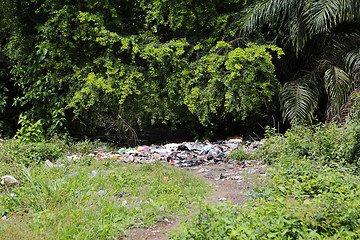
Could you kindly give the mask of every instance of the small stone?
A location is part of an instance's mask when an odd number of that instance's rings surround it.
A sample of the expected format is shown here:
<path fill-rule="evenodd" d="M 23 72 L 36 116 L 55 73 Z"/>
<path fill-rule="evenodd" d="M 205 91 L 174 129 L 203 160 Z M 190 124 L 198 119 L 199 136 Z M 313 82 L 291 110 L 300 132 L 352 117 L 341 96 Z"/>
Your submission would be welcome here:
<path fill-rule="evenodd" d="M 227 201 L 227 198 L 219 198 L 219 201 Z"/>
<path fill-rule="evenodd" d="M 242 176 L 237 175 L 235 176 L 231 176 L 231 179 L 235 180 L 239 180 L 243 178 Z"/>

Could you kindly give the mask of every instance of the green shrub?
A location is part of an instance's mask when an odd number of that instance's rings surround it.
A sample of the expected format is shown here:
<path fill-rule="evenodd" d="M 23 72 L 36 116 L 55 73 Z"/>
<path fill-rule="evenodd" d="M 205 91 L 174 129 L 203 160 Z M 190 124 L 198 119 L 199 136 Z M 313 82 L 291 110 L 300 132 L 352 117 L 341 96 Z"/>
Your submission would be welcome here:
<path fill-rule="evenodd" d="M 24 142 L 17 139 L 8 140 L 1 145 L 0 151 L 1 161 L 9 163 L 9 162 L 22 163 L 26 166 L 28 166 L 31 164 L 38 164 L 46 160 L 56 160 L 63 157 L 64 155 L 61 150 L 62 150 L 60 146 L 56 144 L 47 142 Z"/>
<path fill-rule="evenodd" d="M 347 173 L 339 172 L 335 169 L 323 166 L 305 158 L 298 160 L 282 156 L 268 172 L 272 179 L 267 185 L 257 187 L 252 196 L 258 196 L 245 206 L 234 206 L 230 204 L 222 204 L 213 207 L 207 206 L 189 222 L 181 226 L 182 230 L 174 234 L 173 239 L 357 239 L 360 235 L 360 178 Z"/>
<path fill-rule="evenodd" d="M 254 152 L 253 158 L 264 161 L 269 164 L 276 162 L 280 157 L 285 156 L 294 159 L 299 159 L 306 158 L 312 161 L 320 162 L 320 164 L 345 171 L 349 171 L 355 174 L 359 173 L 360 169 L 359 153 L 358 152 L 360 144 L 360 124 L 353 122 L 343 127 L 335 124 L 329 125 L 320 124 L 315 126 L 309 127 L 302 126 L 300 125 L 294 126 L 283 135 L 278 134 L 274 134 L 265 139 L 265 143 L 259 147 L 259 151 Z"/>
<path fill-rule="evenodd" d="M 247 151 L 240 147 L 241 148 L 231 151 L 227 156 L 228 159 L 232 159 L 240 161 L 243 160 L 250 160 L 251 158 L 251 153 Z"/>
<path fill-rule="evenodd" d="M 283 135 L 277 134 L 273 131 L 268 133 L 265 143 L 252 156 L 273 165 L 267 172 L 269 179 L 267 185 L 259 186 L 254 191 L 253 196 L 259 196 L 246 206 L 239 207 L 228 204 L 211 207 L 207 206 L 189 222 L 184 224 L 181 228 L 182 230 L 173 235 L 173 239 L 358 239 L 360 235 L 360 191 L 359 162 L 359 124 L 355 121 L 343 127 L 335 125 L 319 125 L 310 127 L 294 126 Z"/>

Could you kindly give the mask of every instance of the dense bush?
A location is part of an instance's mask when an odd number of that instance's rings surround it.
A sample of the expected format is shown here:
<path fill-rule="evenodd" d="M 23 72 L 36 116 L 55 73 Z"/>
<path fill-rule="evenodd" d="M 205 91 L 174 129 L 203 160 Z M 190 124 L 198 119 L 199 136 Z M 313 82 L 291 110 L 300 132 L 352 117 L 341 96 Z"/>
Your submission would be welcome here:
<path fill-rule="evenodd" d="M 345 126 L 339 126 L 335 124 L 328 125 L 320 124 L 315 126 L 309 127 L 298 125 L 294 126 L 283 135 L 275 134 L 265 140 L 265 144 L 260 146 L 260 151 L 255 152 L 256 158 L 257 158 L 271 164 L 275 162 L 280 158 L 287 157 L 291 159 L 300 159 L 305 158 L 325 166 L 336 168 L 339 170 L 349 171 L 355 174 L 358 174 L 360 170 L 360 165 L 358 151 L 360 142 L 359 141 L 359 124 L 356 122 L 350 122 Z"/>
<path fill-rule="evenodd" d="M 233 41 L 238 19 L 234 14 L 242 10 L 246 3 L 240 0 L 212 1 L 176 1 L 142 0 L 90 1 L 74 4 L 70 1 L 16 1 L 0 1 L 0 63 L 0 88 L 6 83 L 11 83 L 11 98 L 7 97 L 8 92 L 0 89 L 0 125 L 3 121 L 2 115 L 9 105 L 17 106 L 16 118 L 21 113 L 34 124 L 41 120 L 46 134 L 50 135 L 61 132 L 93 131 L 111 128 L 119 132 L 130 127 L 143 127 L 148 125 L 189 126 L 193 132 L 204 126 L 223 129 L 226 122 L 245 120 L 252 116 L 262 117 L 276 94 L 280 84 L 275 75 L 273 59 L 283 55 L 283 51 L 274 45 L 258 43 L 248 44 L 246 39 L 240 39 Z"/>
<path fill-rule="evenodd" d="M 344 127 L 333 125 L 320 125 L 311 127 L 295 126 L 283 135 L 277 134 L 269 129 L 266 141 L 254 155 L 250 156 L 273 164 L 267 172 L 270 182 L 263 186 L 258 186 L 252 195 L 257 197 L 246 206 L 242 207 L 227 204 L 213 207 L 207 206 L 189 223 L 182 227 L 183 231 L 174 235 L 174 239 L 314 239 L 357 239 L 360 235 L 360 189 L 359 162 L 356 150 L 358 145 L 358 124 L 355 120 Z M 236 153 L 242 160 L 244 151 L 240 150 Z"/>
<path fill-rule="evenodd" d="M 48 142 L 22 142 L 18 140 L 9 140 L 1 145 L 0 150 L 1 161 L 9 163 L 9 161 L 14 162 L 19 164 L 22 163 L 28 166 L 31 164 L 37 164 L 43 162 L 48 159 L 53 161 L 60 158 L 65 154 L 61 151 L 61 147 L 60 145 Z"/>

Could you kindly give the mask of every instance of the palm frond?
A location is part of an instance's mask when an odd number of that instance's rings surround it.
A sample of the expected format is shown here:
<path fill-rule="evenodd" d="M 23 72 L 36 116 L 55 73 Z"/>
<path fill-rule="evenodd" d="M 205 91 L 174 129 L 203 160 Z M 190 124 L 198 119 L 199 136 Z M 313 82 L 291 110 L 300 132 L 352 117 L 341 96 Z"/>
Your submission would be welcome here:
<path fill-rule="evenodd" d="M 246 9 L 245 14 L 242 20 L 242 32 L 245 34 L 259 29 L 264 26 L 268 26 L 272 29 L 277 29 L 278 35 L 284 33 L 279 37 L 285 40 L 284 42 L 290 43 L 295 49 L 297 53 L 302 49 L 308 39 L 304 13 L 309 5 L 309 0 L 268 0 L 259 3 L 251 7 Z"/>
<path fill-rule="evenodd" d="M 306 43 L 310 38 L 311 36 L 308 34 L 306 25 L 302 17 L 295 20 L 290 21 L 290 38 L 291 44 L 297 55 L 299 54 L 304 47 Z"/>
<path fill-rule="evenodd" d="M 360 71 L 360 49 L 346 53 L 344 60 L 345 70 L 352 75 L 355 80 L 359 79 Z"/>
<path fill-rule="evenodd" d="M 299 80 L 286 83 L 280 93 L 280 101 L 284 119 L 288 119 L 290 122 L 300 121 L 304 122 L 311 123 L 314 117 L 314 112 L 318 106 L 319 92 L 317 86 L 314 81 L 315 76 L 311 75 L 308 79 Z"/>
<path fill-rule="evenodd" d="M 333 28 L 340 22 L 341 18 L 344 14 L 344 5 L 343 0 L 324 0 L 320 1 L 315 1 L 310 8 L 307 13 L 307 22 L 309 26 L 309 30 L 313 33 L 316 34 L 329 31 Z"/>
<path fill-rule="evenodd" d="M 341 108 L 343 105 L 347 100 L 350 91 L 353 85 L 352 79 L 350 77 L 346 72 L 339 68 L 334 66 L 333 66 L 327 70 L 324 75 L 325 88 L 330 102 L 334 107 L 337 114 L 340 115 L 341 111 Z"/>
<path fill-rule="evenodd" d="M 303 4 L 301 4 L 307 0 L 290 0 L 286 1 L 280 0 L 269 0 L 258 3 L 252 7 L 248 7 L 242 20 L 242 31 L 245 33 L 251 32 L 265 25 L 280 26 L 287 26 L 289 19 L 293 18 L 302 12 Z"/>
<path fill-rule="evenodd" d="M 350 23 L 351 22 L 359 20 L 359 0 L 321 0 L 319 1 L 315 1 L 308 10 L 306 14 L 306 21 L 310 31 L 310 33 L 315 34 L 329 32 L 341 23 L 346 22 Z"/>

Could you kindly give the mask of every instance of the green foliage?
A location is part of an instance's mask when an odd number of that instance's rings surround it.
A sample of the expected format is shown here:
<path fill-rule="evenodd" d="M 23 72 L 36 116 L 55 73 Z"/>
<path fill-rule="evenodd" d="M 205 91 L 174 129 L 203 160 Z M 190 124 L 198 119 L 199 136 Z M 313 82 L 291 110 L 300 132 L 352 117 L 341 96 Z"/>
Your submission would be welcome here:
<path fill-rule="evenodd" d="M 285 1 L 273 0 L 255 1 L 254 5 L 246 9 L 246 13 L 242 19 L 241 30 L 246 35 L 263 33 L 266 40 L 274 41 L 285 50 L 289 60 L 296 59 L 297 63 L 293 62 L 289 64 L 282 63 L 290 68 L 285 68 L 283 80 L 285 84 L 280 96 L 284 119 L 291 121 L 306 121 L 310 123 L 314 118 L 314 114 L 321 96 L 319 93 L 326 92 L 329 100 L 327 106 L 327 113 L 334 112 L 328 115 L 326 120 L 331 120 L 336 117 L 343 121 L 345 117 L 341 113 L 355 81 L 358 81 L 358 69 L 354 63 L 357 59 L 358 43 L 359 7 L 358 1 L 350 0 L 341 1 L 325 0 L 313 1 L 303 0 L 299 1 L 289 0 Z"/>
<path fill-rule="evenodd" d="M 230 45 L 223 42 L 218 42 L 217 46 L 207 55 L 194 65 L 194 69 L 191 75 L 186 79 L 184 85 L 185 97 L 184 102 L 188 106 L 189 110 L 197 116 L 203 124 L 212 124 L 220 118 L 225 119 L 228 115 L 235 121 L 240 120 L 244 120 L 251 114 L 260 114 L 260 108 L 271 100 L 275 92 L 280 86 L 274 74 L 275 69 L 272 63 L 272 56 L 269 51 L 275 52 L 279 58 L 283 53 L 281 49 L 273 45 L 248 45 L 244 48 L 238 48 L 232 49 Z M 228 72 L 223 72 L 225 68 Z"/>
<path fill-rule="evenodd" d="M 297 122 L 311 123 L 314 118 L 314 111 L 317 109 L 319 96 L 320 96 L 318 88 L 314 81 L 308 80 L 302 80 L 304 81 L 287 82 L 280 93 L 280 98 L 281 106 L 283 113 L 284 120 L 287 119 L 292 123 Z"/>
<path fill-rule="evenodd" d="M 252 206 L 242 207 L 226 204 L 213 207 L 204 207 L 200 213 L 192 220 L 191 225 L 182 226 L 183 231 L 172 236 L 173 239 L 278 239 L 357 239 L 360 233 L 358 220 L 360 215 L 358 208 L 359 204 L 359 189 L 344 190 L 339 185 L 337 188 L 341 193 L 334 193 L 312 200 L 307 199 L 303 200 L 291 198 L 286 199 L 278 196 L 276 200 L 257 200 Z"/>
<path fill-rule="evenodd" d="M 299 1 L 291 0 L 284 1 L 274 0 L 264 0 L 266 1 L 256 2 L 254 6 L 248 8 L 243 18 L 242 31 L 249 32 L 257 30 L 264 26 L 270 26 L 270 32 L 277 31 L 277 35 L 284 37 L 283 43 L 289 43 L 297 53 L 301 52 L 307 43 L 320 34 L 329 32 L 333 30 L 338 26 L 345 23 L 349 23 L 358 24 L 359 20 L 359 3 L 355 0 L 347 0 L 343 1 L 329 0 L 312 1 L 304 0 Z"/>
<path fill-rule="evenodd" d="M 6 215 L 9 220 L 0 225 L 0 231 L 7 236 L 26 235 L 23 239 L 49 238 L 62 239 L 76 238 L 101 239 L 117 239 L 125 234 L 127 230 L 136 227 L 149 227 L 166 216 L 184 214 L 193 203 L 202 200 L 208 188 L 205 183 L 186 172 L 159 163 L 140 165 L 131 165 L 106 160 L 92 162 L 89 167 L 85 164 L 77 165 L 71 165 L 49 168 L 42 165 L 23 169 L 23 176 L 20 183 L 20 187 L 14 190 L 16 197 L 12 197 L 9 192 L 1 192 L 0 215 Z M 13 225 L 22 226 L 15 230 Z"/>
<path fill-rule="evenodd" d="M 36 123 L 32 123 L 26 118 L 28 117 L 20 115 L 20 118 L 19 123 L 21 127 L 16 133 L 14 137 L 15 139 L 19 139 L 21 143 L 22 142 L 39 142 L 44 139 L 43 132 L 42 123 L 39 119 Z"/>
<path fill-rule="evenodd" d="M 267 134 L 267 140 L 253 156 L 272 164 L 272 168 L 267 170 L 268 180 L 266 184 L 260 184 L 251 195 L 256 196 L 245 206 L 235 206 L 227 203 L 216 206 L 203 206 L 200 213 L 195 215 L 191 220 L 181 226 L 179 231 L 172 236 L 173 239 L 357 239 L 360 235 L 360 184 L 358 155 L 352 155 L 358 152 L 358 133 L 359 123 L 355 121 L 342 128 L 335 125 L 319 125 L 312 128 L 296 125 L 284 135 L 276 134 L 270 130 Z"/>
<path fill-rule="evenodd" d="M 358 139 L 359 125 L 356 120 L 348 123 L 348 125 L 341 127 L 335 124 L 329 125 L 324 125 L 320 124 L 312 127 L 307 127 L 303 125 L 295 125 L 283 135 L 278 134 L 274 136 L 267 138 L 264 144 L 260 146 L 260 151 L 255 152 L 256 157 L 268 163 L 273 163 L 283 157 L 300 159 L 305 158 L 318 163 L 332 168 L 336 168 L 340 171 L 345 171 L 353 173 L 358 173 L 360 168 L 357 150 L 359 143 Z"/>
<path fill-rule="evenodd" d="M 9 164 L 15 164 L 17 167 L 20 163 L 28 166 L 32 164 L 38 164 L 42 163 L 47 160 L 53 160 L 51 161 L 57 160 L 63 157 L 64 155 L 61 144 L 57 144 L 43 141 L 39 142 L 34 142 L 24 141 L 16 139 L 7 140 L 7 141 L 1 145 L 1 149 L 0 156 L 1 157 L 0 161 Z"/>
<path fill-rule="evenodd" d="M 336 67 L 332 67 L 326 71 L 324 76 L 325 88 L 330 100 L 331 104 L 333 104 L 337 114 L 340 116 L 342 106 L 344 105 L 347 100 L 348 96 L 353 84 L 351 77 L 344 71 L 343 70 Z"/>
<path fill-rule="evenodd" d="M 242 148 L 239 148 L 239 149 L 231 151 L 226 157 L 229 159 L 234 159 L 239 161 L 246 160 L 250 160 L 251 158 L 251 153 L 250 153 L 246 151 Z"/>
<path fill-rule="evenodd" d="M 261 115 L 265 113 L 259 110 L 268 104 L 275 94 L 279 84 L 275 77 L 272 55 L 278 57 L 283 54 L 281 50 L 273 45 L 249 45 L 245 47 L 232 40 L 234 32 L 230 30 L 238 20 L 235 14 L 243 9 L 243 1 L 237 0 L 218 1 L 212 0 L 205 3 L 197 0 L 185 1 L 147 1 L 139 0 L 130 2 L 125 0 L 107 1 L 90 1 L 74 4 L 69 2 L 39 1 L 26 2 L 21 0 L 16 4 L 7 0 L 0 3 L 1 9 L 6 9 L 0 19 L 1 27 L 0 31 L 9 33 L 1 39 L 4 44 L 4 53 L 11 65 L 10 77 L 15 87 L 14 104 L 30 122 L 35 123 L 41 119 L 46 136 L 68 131 L 95 131 L 100 128 L 105 129 L 113 128 L 120 132 L 127 128 L 162 124 L 173 127 L 186 125 L 195 129 L 203 125 L 213 128 L 219 127 L 224 119 L 232 121 L 247 120 L 250 115 Z"/>

